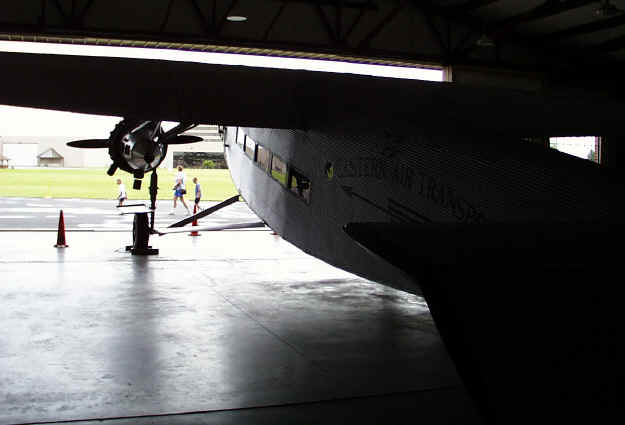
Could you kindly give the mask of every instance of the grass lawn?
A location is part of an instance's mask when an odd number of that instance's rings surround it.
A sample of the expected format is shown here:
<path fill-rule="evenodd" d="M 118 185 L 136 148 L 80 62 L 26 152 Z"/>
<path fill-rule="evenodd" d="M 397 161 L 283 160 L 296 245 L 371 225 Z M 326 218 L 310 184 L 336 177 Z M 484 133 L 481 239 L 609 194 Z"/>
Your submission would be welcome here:
<path fill-rule="evenodd" d="M 106 199 L 116 199 L 118 192 L 116 179 L 120 178 L 126 186 L 129 200 L 142 199 L 149 199 L 149 193 L 150 173 L 143 180 L 142 189 L 138 191 L 132 189 L 133 177 L 129 174 L 119 170 L 114 177 L 107 176 L 105 168 L 65 169 L 42 168 L 38 169 L 0 169 L 0 197 L 40 197 L 63 198 Z M 237 194 L 228 170 L 218 169 L 186 169 L 188 199 L 194 199 L 194 189 L 192 178 L 197 177 L 202 188 L 202 199 L 220 201 Z M 158 169 L 159 185 L 158 199 L 172 199 L 175 172 L 164 169 Z"/>

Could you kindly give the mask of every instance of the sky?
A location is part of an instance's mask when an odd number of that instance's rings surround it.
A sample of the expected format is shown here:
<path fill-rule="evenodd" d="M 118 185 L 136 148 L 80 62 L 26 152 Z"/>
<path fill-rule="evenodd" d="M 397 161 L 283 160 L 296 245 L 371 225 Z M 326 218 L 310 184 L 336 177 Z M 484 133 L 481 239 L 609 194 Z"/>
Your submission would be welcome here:
<path fill-rule="evenodd" d="M 280 68 L 371 75 L 394 78 L 415 79 L 434 81 L 442 81 L 442 70 L 421 68 L 358 64 L 310 59 L 268 57 L 262 56 L 204 52 L 196 52 L 165 49 L 74 45 L 68 44 L 0 41 L 0 51 L 9 52 L 16 52 L 94 56 L 140 58 L 215 64 L 221 64 Z M 0 105 L 0 136 L 76 136 L 88 138 L 106 138 L 115 125 L 122 118 L 23 108 Z"/>

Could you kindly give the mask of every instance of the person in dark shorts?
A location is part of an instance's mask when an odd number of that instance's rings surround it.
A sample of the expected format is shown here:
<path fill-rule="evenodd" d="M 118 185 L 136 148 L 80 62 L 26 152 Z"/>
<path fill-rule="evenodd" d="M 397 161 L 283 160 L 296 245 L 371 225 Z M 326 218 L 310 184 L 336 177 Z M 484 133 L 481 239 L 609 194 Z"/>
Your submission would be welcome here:
<path fill-rule="evenodd" d="M 192 215 L 184 199 L 184 196 L 186 193 L 185 183 L 186 177 L 183 171 L 183 168 L 180 164 L 177 168 L 178 171 L 175 178 L 175 184 L 173 188 L 174 193 L 173 200 L 173 208 L 169 215 L 174 215 L 177 204 L 177 200 L 179 199 L 187 211 L 187 215 Z"/>
<path fill-rule="evenodd" d="M 202 196 L 201 187 L 196 176 L 193 179 L 193 183 L 195 183 L 195 204 L 197 207 L 198 211 L 202 211 L 204 209 L 199 205 Z"/>

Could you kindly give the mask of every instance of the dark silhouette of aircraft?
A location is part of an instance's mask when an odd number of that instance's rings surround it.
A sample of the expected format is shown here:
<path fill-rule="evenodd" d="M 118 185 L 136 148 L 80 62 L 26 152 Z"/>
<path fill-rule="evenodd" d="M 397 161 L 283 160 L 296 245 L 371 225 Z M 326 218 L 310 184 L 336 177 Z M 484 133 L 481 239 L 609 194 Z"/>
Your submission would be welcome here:
<path fill-rule="evenodd" d="M 114 140 L 82 142 L 76 145 L 109 147 L 113 161 L 110 172 L 119 167 L 139 177 L 156 167 L 167 145 L 183 139 L 176 132 L 191 123 L 218 123 L 225 128 L 226 156 L 235 185 L 252 210 L 284 239 L 324 261 L 371 279 L 425 296 L 442 338 L 471 394 L 488 423 L 622 422 L 624 338 L 622 254 L 618 248 L 625 238 L 623 219 L 624 180 L 612 170 L 523 140 L 527 136 L 606 135 L 622 133 L 622 101 L 602 97 L 567 96 L 419 81 L 394 80 L 353 75 L 160 61 L 156 60 L 1 53 L 0 103 L 87 113 L 140 118 L 116 132 Z M 150 208 L 136 220 L 135 240 L 145 247 L 150 233 L 147 216 Z M 183 123 L 174 133 L 160 133 L 159 119 Z M 136 161 L 125 152 L 134 141 L 138 153 Z M 155 200 L 156 174 L 152 173 L 151 196 Z"/>

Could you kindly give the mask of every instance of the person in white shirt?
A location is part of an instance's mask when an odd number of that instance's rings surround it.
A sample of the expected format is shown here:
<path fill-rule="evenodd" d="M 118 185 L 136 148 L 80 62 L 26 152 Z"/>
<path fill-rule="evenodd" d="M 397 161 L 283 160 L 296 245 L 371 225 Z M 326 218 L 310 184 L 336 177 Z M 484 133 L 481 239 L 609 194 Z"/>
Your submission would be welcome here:
<path fill-rule="evenodd" d="M 117 179 L 118 191 L 119 189 L 117 200 L 118 198 L 118 206 L 122 206 L 124 201 L 127 199 L 126 189 L 124 184 L 122 183 L 121 179 Z"/>
<path fill-rule="evenodd" d="M 173 210 L 168 214 L 173 215 L 175 214 L 175 209 L 177 206 L 177 199 L 179 199 L 184 206 L 187 211 L 187 215 L 192 215 L 184 199 L 184 195 L 186 194 L 186 190 L 185 183 L 186 177 L 183 171 L 183 167 L 179 165 L 178 167 L 178 171 L 175 178 L 175 184 L 173 188 L 174 192 L 173 203 Z"/>

